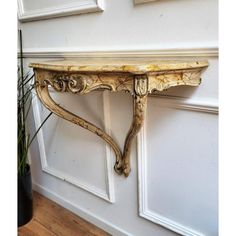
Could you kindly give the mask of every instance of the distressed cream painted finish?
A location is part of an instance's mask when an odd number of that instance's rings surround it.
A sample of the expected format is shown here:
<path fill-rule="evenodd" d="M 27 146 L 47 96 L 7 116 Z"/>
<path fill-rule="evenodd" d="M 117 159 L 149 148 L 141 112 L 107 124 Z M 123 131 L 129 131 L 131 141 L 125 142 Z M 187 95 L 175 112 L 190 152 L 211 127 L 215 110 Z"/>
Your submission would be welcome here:
<path fill-rule="evenodd" d="M 200 69 L 204 68 L 209 65 L 207 61 L 186 61 L 154 60 L 143 59 L 141 58 L 135 59 L 105 58 L 107 59 L 101 58 L 83 58 L 76 60 L 64 60 L 50 61 L 35 63 L 31 63 L 30 67 L 41 69 L 48 70 L 63 72 L 96 72 L 94 73 L 103 72 L 107 73 L 112 72 L 128 72 L 132 74 L 158 73 L 162 73 L 166 72 L 166 74 L 175 70 L 181 70 Z"/>
<path fill-rule="evenodd" d="M 66 60 L 41 63 L 31 63 L 30 66 L 33 67 L 36 75 L 36 90 L 39 97 L 43 104 L 50 110 L 59 116 L 80 126 L 94 133 L 103 139 L 106 143 L 110 145 L 116 156 L 116 162 L 114 168 L 119 175 L 123 174 L 127 177 L 130 172 L 130 155 L 132 142 L 143 125 L 146 110 L 148 94 L 154 94 L 159 91 L 162 91 L 171 87 L 183 85 L 193 86 L 197 86 L 201 83 L 200 75 L 203 69 L 208 66 L 208 62 L 204 61 L 159 61 L 137 60 L 120 60 L 83 59 L 75 61 L 70 61 Z M 52 86 L 57 92 L 67 92 L 83 94 L 98 90 L 109 90 L 113 92 L 123 91 L 128 92 L 132 95 L 134 103 L 133 116 L 131 127 L 127 135 L 123 152 L 111 136 L 93 124 L 61 107 L 60 105 L 54 102 L 49 93 L 48 86 Z"/>

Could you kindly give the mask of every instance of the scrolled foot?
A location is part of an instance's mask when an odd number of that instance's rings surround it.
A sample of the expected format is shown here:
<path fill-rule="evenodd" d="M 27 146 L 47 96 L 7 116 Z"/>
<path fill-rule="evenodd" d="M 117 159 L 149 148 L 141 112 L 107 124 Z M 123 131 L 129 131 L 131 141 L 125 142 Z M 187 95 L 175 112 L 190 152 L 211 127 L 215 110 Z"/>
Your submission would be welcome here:
<path fill-rule="evenodd" d="M 123 171 L 123 175 L 124 173 L 125 177 L 128 177 L 131 171 L 131 170 L 130 166 L 126 165 L 128 166 L 125 165 Z"/>
<path fill-rule="evenodd" d="M 117 161 L 114 166 L 114 169 L 117 174 L 122 175 L 123 173 L 123 166 L 122 162 Z"/>

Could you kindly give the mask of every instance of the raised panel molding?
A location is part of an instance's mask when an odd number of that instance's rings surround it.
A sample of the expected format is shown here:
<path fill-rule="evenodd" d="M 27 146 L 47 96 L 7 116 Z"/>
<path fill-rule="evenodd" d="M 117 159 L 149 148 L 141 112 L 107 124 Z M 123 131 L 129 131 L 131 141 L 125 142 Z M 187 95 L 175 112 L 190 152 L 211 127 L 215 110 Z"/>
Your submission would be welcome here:
<path fill-rule="evenodd" d="M 86 13 L 94 12 L 103 11 L 103 0 L 84 0 L 83 2 L 71 3 L 56 6 L 52 7 L 45 8 L 32 10 L 29 11 L 25 10 L 24 5 L 24 0 L 18 0 L 18 16 L 19 20 L 23 22 L 39 20 L 52 18 L 71 15 Z"/>
<path fill-rule="evenodd" d="M 113 167 L 111 152 L 111 148 L 107 145 L 106 146 L 106 178 L 105 182 L 106 186 L 106 191 L 104 191 L 77 178 L 73 177 L 68 174 L 48 166 L 46 153 L 42 128 L 38 133 L 37 137 L 39 148 L 41 164 L 42 170 L 47 173 L 55 177 L 74 185 L 75 186 L 87 191 L 111 203 L 115 203 L 114 184 L 113 175 L 112 171 Z M 103 94 L 103 111 L 104 115 L 105 131 L 110 135 L 110 126 L 109 95 L 106 91 Z M 36 96 L 33 99 L 33 112 L 35 124 L 35 127 L 38 127 L 42 123 L 40 113 L 39 105 L 39 101 Z"/>
<path fill-rule="evenodd" d="M 138 135 L 137 140 L 138 145 L 137 143 L 138 163 L 138 167 L 139 199 L 139 215 L 144 218 L 154 223 L 162 226 L 181 235 L 188 236 L 206 236 L 202 234 L 191 229 L 176 222 L 156 213 L 152 212 L 148 209 L 147 194 L 147 190 L 146 169 L 146 127 L 145 123 L 144 126 Z"/>
<path fill-rule="evenodd" d="M 169 219 L 159 214 L 148 209 L 147 192 L 147 181 L 146 176 L 147 172 L 146 168 L 147 164 L 146 162 L 147 158 L 146 141 L 146 122 L 143 127 L 137 136 L 137 145 L 138 167 L 138 174 L 139 206 L 139 215 L 144 218 L 154 223 L 162 226 L 168 229 L 180 234 L 184 236 L 207 236 L 190 228 L 186 226 L 182 225 L 175 221 Z M 165 107 L 169 107 L 178 109 L 189 110 L 197 112 L 205 112 L 213 114 L 218 114 L 218 106 L 216 101 L 203 101 L 191 99 L 186 100 L 181 98 L 166 96 L 159 96 L 160 104 L 162 104 L 162 102 Z"/>
<path fill-rule="evenodd" d="M 179 109 L 194 111 L 199 112 L 203 112 L 215 114 L 218 114 L 218 109 L 219 111 L 218 104 L 218 100 L 216 99 L 207 99 L 193 98 L 183 98 L 174 96 L 166 95 L 155 95 L 159 100 L 160 101 L 159 105 L 161 106 L 174 108 Z"/>

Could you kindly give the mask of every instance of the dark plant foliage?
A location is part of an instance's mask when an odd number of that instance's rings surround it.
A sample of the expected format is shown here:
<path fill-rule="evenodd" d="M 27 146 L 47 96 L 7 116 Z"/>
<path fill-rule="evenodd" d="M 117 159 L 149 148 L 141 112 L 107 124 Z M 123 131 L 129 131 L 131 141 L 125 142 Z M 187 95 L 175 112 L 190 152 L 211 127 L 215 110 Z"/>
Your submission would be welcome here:
<path fill-rule="evenodd" d="M 26 122 L 32 105 L 32 101 L 34 88 L 34 74 L 28 72 L 24 75 L 23 66 L 22 43 L 21 31 L 19 31 L 20 45 L 20 65 L 18 69 L 17 93 L 17 116 L 18 128 L 17 132 L 18 136 L 18 174 L 23 177 L 26 173 L 27 167 L 26 169 L 27 164 L 29 147 L 37 135 L 39 131 L 47 120 L 52 114 L 52 112 L 48 115 L 36 131 L 32 136 L 27 130 L 27 124 Z"/>

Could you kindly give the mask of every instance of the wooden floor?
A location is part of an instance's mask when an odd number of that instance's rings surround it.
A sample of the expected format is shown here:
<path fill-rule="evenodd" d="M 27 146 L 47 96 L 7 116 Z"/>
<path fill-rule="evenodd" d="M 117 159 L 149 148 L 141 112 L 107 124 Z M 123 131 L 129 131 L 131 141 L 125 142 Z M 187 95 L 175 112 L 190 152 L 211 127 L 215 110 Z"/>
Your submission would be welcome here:
<path fill-rule="evenodd" d="M 18 229 L 18 235 L 21 236 L 106 236 L 110 235 L 94 225 L 93 225 L 60 206 L 54 202 L 44 197 L 38 193 L 34 192 L 33 194 L 34 198 L 34 216 L 32 220 L 27 224 L 19 228 Z"/>

